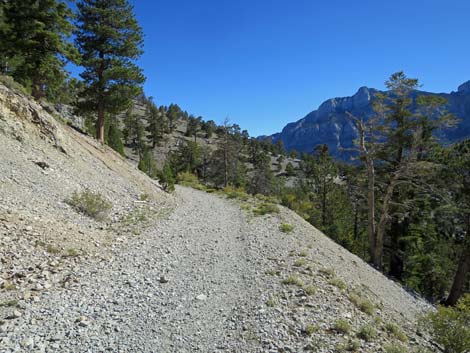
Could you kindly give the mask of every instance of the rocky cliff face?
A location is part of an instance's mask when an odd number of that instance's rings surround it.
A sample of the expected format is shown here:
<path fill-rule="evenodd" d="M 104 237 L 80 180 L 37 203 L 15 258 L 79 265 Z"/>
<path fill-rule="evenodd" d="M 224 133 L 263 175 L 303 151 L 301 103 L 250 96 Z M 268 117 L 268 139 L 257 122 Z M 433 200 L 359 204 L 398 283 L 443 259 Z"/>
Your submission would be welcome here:
<path fill-rule="evenodd" d="M 371 102 L 378 90 L 371 88 L 361 87 L 353 96 L 329 99 L 320 105 L 318 109 L 313 111 L 301 119 L 285 126 L 282 132 L 263 138 L 270 138 L 273 142 L 282 141 L 288 150 L 296 150 L 302 152 L 311 152 L 317 144 L 327 144 L 332 154 L 336 157 L 345 160 L 349 160 L 349 153 L 344 150 L 352 147 L 353 141 L 358 135 L 354 125 L 349 117 L 348 112 L 358 117 L 368 118 L 372 113 Z M 445 97 L 448 101 L 447 109 L 461 120 L 458 127 L 447 131 L 440 136 L 444 143 L 457 141 L 470 136 L 470 80 L 458 87 L 458 91 L 449 93 L 434 93 L 417 91 L 413 95 L 423 94 L 428 95 L 437 95 Z"/>

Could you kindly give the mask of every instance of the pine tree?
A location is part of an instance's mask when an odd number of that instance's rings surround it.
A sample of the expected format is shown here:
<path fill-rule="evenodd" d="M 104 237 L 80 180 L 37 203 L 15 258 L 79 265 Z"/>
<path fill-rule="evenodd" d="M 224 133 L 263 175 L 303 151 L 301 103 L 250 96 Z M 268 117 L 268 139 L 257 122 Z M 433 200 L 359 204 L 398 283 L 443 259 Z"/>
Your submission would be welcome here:
<path fill-rule="evenodd" d="M 77 4 L 78 12 L 76 37 L 75 41 L 81 55 L 84 69 L 81 76 L 87 85 L 82 96 L 83 100 L 80 105 L 81 110 L 94 112 L 97 116 L 96 129 L 96 136 L 99 141 L 104 142 L 104 129 L 105 115 L 119 113 L 129 108 L 132 103 L 132 99 L 142 92 L 141 86 L 145 79 L 140 68 L 135 65 L 134 61 L 139 58 L 142 53 L 143 39 L 142 31 L 134 16 L 132 7 L 127 0 L 82 0 Z"/>
<path fill-rule="evenodd" d="M 168 192 L 170 192 L 174 191 L 175 187 L 175 181 L 176 183 L 175 177 L 171 168 L 170 163 L 167 162 L 169 161 L 166 161 L 161 172 L 160 172 L 158 176 L 161 184 L 164 190 Z"/>
<path fill-rule="evenodd" d="M 420 108 L 418 113 L 414 114 L 411 109 L 414 102 L 411 94 L 419 86 L 418 80 L 409 78 L 402 72 L 392 74 L 386 85 L 390 92 L 388 98 L 384 93 L 377 94 L 373 103 L 375 114 L 367 122 L 352 116 L 360 135 L 356 142 L 359 155 L 365 166 L 367 182 L 368 226 L 368 234 L 370 246 L 370 256 L 375 266 L 381 269 L 383 265 L 384 244 L 386 232 L 390 222 L 394 194 L 398 185 L 408 181 L 418 174 L 422 163 L 420 159 L 434 141 L 427 132 L 441 129 L 452 125 L 453 119 L 451 115 L 443 113 L 436 109 L 442 105 L 442 101 L 438 102 L 426 99 L 416 99 Z M 383 188 L 380 199 L 376 197 L 377 191 L 377 174 L 379 168 Z M 377 211 L 377 202 L 381 203 Z M 432 112 L 434 116 L 428 116 Z"/>
<path fill-rule="evenodd" d="M 176 122 L 183 116 L 183 114 L 179 106 L 175 104 L 171 104 L 168 108 L 167 114 L 168 124 L 168 133 L 172 133 L 176 126 Z"/>
<path fill-rule="evenodd" d="M 202 117 L 195 118 L 195 117 L 191 115 L 189 118 L 187 126 L 186 135 L 188 137 L 194 137 L 194 142 L 198 141 L 197 140 L 197 134 L 201 125 Z"/>
<path fill-rule="evenodd" d="M 16 81 L 29 88 L 34 98 L 38 100 L 62 84 L 67 75 L 64 69 L 65 64 L 69 61 L 76 61 L 78 53 L 72 44 L 68 41 L 73 29 L 71 22 L 72 13 L 65 2 L 56 0 L 24 0 L 20 1 L 10 1 L 3 5 L 4 23 L 0 25 L 3 36 L 1 43 L 2 57 L 7 60 L 1 64 L 6 70 L 11 71 Z"/>
<path fill-rule="evenodd" d="M 144 148 L 141 154 L 140 159 L 138 165 L 138 169 L 142 171 L 154 179 L 157 175 L 157 170 L 154 158 L 151 152 L 148 148 Z"/>
<path fill-rule="evenodd" d="M 250 193 L 255 194 L 262 194 L 266 195 L 271 194 L 273 190 L 275 177 L 271 169 L 270 156 L 265 153 L 260 152 L 255 160 L 254 167 L 250 181 L 249 189 Z"/>
<path fill-rule="evenodd" d="M 445 160 L 445 171 L 450 177 L 450 181 L 452 196 L 452 203 L 455 210 L 454 215 L 454 223 L 456 223 L 456 235 L 460 244 L 460 251 L 458 263 L 453 282 L 449 295 L 446 301 L 446 305 L 455 305 L 465 292 L 465 287 L 470 275 L 470 140 L 467 140 L 453 146 L 444 156 Z"/>
<path fill-rule="evenodd" d="M 122 133 L 117 125 L 116 121 L 115 121 L 111 119 L 107 119 L 108 124 L 107 122 L 106 144 L 123 156 L 125 156 L 124 147 L 122 140 Z"/>
<path fill-rule="evenodd" d="M 146 115 L 147 125 L 146 129 L 149 134 L 148 137 L 150 139 L 153 149 L 158 145 L 163 138 L 164 131 L 166 130 L 166 125 L 165 116 L 164 112 L 156 106 L 151 97 L 146 101 Z"/>

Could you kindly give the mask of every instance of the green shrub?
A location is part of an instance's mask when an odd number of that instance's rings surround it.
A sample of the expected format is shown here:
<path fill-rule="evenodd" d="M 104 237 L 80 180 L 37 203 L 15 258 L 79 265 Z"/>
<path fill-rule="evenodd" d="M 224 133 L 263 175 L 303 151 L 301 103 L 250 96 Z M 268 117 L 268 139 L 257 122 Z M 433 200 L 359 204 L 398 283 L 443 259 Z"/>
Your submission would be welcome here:
<path fill-rule="evenodd" d="M 358 337 L 368 342 L 369 342 L 376 338 L 377 336 L 377 332 L 374 327 L 373 327 L 369 325 L 366 325 L 362 326 L 357 334 Z"/>
<path fill-rule="evenodd" d="M 363 312 L 369 315 L 370 315 L 374 314 L 375 310 L 375 306 L 369 301 L 366 299 L 361 298 L 360 296 L 355 293 L 351 293 L 349 296 L 349 300 L 358 308 Z"/>
<path fill-rule="evenodd" d="M 30 95 L 30 92 L 23 86 L 19 83 L 14 80 L 11 76 L 1 75 L 0 76 L 0 83 L 4 84 L 7 88 L 18 91 L 26 95 Z"/>
<path fill-rule="evenodd" d="M 291 233 L 293 231 L 294 227 L 292 225 L 285 223 L 284 223 L 280 225 L 279 230 L 284 233 Z"/>
<path fill-rule="evenodd" d="M 308 256 L 308 252 L 304 250 L 300 251 L 298 255 L 301 257 L 306 257 Z"/>
<path fill-rule="evenodd" d="M 298 259 L 294 262 L 293 266 L 296 267 L 300 267 L 305 265 L 306 264 L 306 260 L 303 258 L 299 259 Z"/>
<path fill-rule="evenodd" d="M 140 194 L 138 198 L 140 202 L 141 201 L 148 201 L 150 199 L 150 195 L 146 193 L 141 193 L 143 194 Z"/>
<path fill-rule="evenodd" d="M 92 218 L 99 220 L 103 220 L 106 216 L 109 211 L 113 206 L 99 194 L 88 190 L 81 192 L 74 192 L 71 197 L 71 198 L 66 201 L 68 204 L 78 211 Z"/>
<path fill-rule="evenodd" d="M 375 306 L 370 301 L 363 299 L 365 300 L 362 300 L 359 306 L 359 309 L 363 312 L 369 315 L 373 315 L 375 312 Z"/>
<path fill-rule="evenodd" d="M 459 301 L 455 308 L 453 307 L 439 307 L 436 312 L 431 313 L 426 316 L 424 320 L 425 327 L 431 327 L 431 332 L 436 342 L 444 347 L 446 353 L 462 353 L 470 351 L 470 294 L 467 294 Z"/>
<path fill-rule="evenodd" d="M 359 342 L 355 340 L 349 340 L 346 342 L 344 342 L 337 345 L 335 351 L 338 352 L 356 352 L 361 346 L 360 342 Z"/>
<path fill-rule="evenodd" d="M 319 268 L 319 273 L 323 274 L 326 277 L 330 278 L 335 276 L 335 272 L 334 269 L 330 268 L 321 268 L 320 270 Z"/>
<path fill-rule="evenodd" d="M 253 210 L 253 213 L 258 216 L 262 216 L 268 214 L 275 213 L 279 213 L 280 211 L 277 205 L 270 203 L 263 203 L 259 205 Z"/>
<path fill-rule="evenodd" d="M 288 285 L 295 285 L 301 287 L 305 284 L 303 282 L 298 276 L 292 275 L 287 278 L 288 279 L 283 280 L 283 282 L 281 283 Z"/>
<path fill-rule="evenodd" d="M 69 257 L 75 257 L 79 256 L 79 251 L 77 249 L 73 248 L 68 248 L 66 251 L 66 255 L 64 256 Z"/>
<path fill-rule="evenodd" d="M 263 201 L 269 203 L 273 203 L 275 204 L 279 202 L 279 201 L 276 197 L 272 196 L 269 196 L 261 194 L 257 194 L 256 193 L 255 198 L 261 201 Z"/>
<path fill-rule="evenodd" d="M 18 301 L 16 300 L 9 300 L 1 302 L 0 303 L 0 307 L 13 307 L 17 305 L 18 303 Z"/>
<path fill-rule="evenodd" d="M 304 289 L 304 290 L 307 295 L 314 295 L 317 291 L 316 287 L 312 286 L 314 285 L 310 285 L 308 286 Z"/>
<path fill-rule="evenodd" d="M 402 345 L 392 344 L 385 344 L 384 347 L 383 347 L 386 353 L 408 353 L 408 350 L 404 347 Z"/>
<path fill-rule="evenodd" d="M 238 199 L 243 201 L 247 201 L 250 197 L 242 187 L 236 188 L 235 188 L 231 186 L 227 186 L 221 191 L 226 194 L 229 199 Z"/>
<path fill-rule="evenodd" d="M 334 278 L 328 281 L 329 284 L 334 286 L 340 289 L 341 290 L 345 290 L 347 287 L 345 283 L 345 282 L 338 278 Z"/>
<path fill-rule="evenodd" d="M 347 321 L 343 319 L 340 319 L 334 322 L 333 328 L 336 332 L 345 334 L 350 332 L 352 328 L 351 324 Z"/>
<path fill-rule="evenodd" d="M 310 336 L 311 335 L 319 331 L 320 329 L 321 328 L 317 325 L 310 324 L 305 327 L 305 333 Z"/>
<path fill-rule="evenodd" d="M 47 244 L 46 251 L 51 254 L 56 254 L 60 253 L 60 249 L 54 246 L 49 244 L 48 246 Z"/>
<path fill-rule="evenodd" d="M 275 307 L 276 303 L 275 299 L 271 298 L 266 301 L 266 305 L 269 307 Z"/>
<path fill-rule="evenodd" d="M 396 324 L 392 323 L 387 323 L 385 326 L 386 331 L 390 334 L 392 335 L 399 340 L 403 342 L 407 342 L 408 341 L 408 337 L 406 335 Z"/>
<path fill-rule="evenodd" d="M 162 186 L 164 191 L 169 192 L 173 192 L 175 188 L 174 183 L 175 185 L 175 178 L 172 171 L 170 166 L 169 163 L 165 162 L 165 163 L 162 170 L 158 173 L 158 178 Z"/>
<path fill-rule="evenodd" d="M 199 185 L 199 182 L 198 177 L 190 172 L 179 172 L 177 176 L 177 183 L 184 186 L 193 187 Z"/>

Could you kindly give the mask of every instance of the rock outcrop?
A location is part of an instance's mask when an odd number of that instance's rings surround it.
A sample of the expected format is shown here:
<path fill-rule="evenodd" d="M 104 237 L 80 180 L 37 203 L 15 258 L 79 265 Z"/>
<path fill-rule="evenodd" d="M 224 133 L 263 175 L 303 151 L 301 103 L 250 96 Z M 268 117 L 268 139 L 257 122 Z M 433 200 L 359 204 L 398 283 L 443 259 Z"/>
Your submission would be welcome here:
<path fill-rule="evenodd" d="M 346 151 L 352 146 L 353 141 L 357 136 L 357 131 L 348 114 L 349 113 L 366 119 L 373 113 L 371 103 L 376 93 L 381 92 L 373 88 L 361 87 L 353 96 L 329 99 L 320 105 L 318 109 L 313 111 L 301 119 L 285 126 L 281 133 L 261 138 L 268 138 L 275 142 L 281 139 L 288 150 L 296 150 L 302 152 L 312 152 L 317 144 L 327 144 L 333 156 L 348 161 L 351 153 Z M 455 115 L 460 121 L 458 128 L 447 130 L 439 136 L 444 143 L 457 141 L 470 137 L 470 80 L 457 87 L 459 91 L 448 93 L 434 93 L 418 91 L 413 92 L 413 96 L 420 94 L 441 96 L 448 99 L 447 110 Z"/>

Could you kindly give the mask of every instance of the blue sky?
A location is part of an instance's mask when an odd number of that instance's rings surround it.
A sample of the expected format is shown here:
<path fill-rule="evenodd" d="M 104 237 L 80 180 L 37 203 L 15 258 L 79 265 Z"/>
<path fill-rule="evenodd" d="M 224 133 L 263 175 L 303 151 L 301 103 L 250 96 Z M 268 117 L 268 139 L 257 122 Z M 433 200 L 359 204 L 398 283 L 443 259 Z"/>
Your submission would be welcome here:
<path fill-rule="evenodd" d="M 147 95 L 154 97 L 157 104 L 176 103 L 189 112 L 220 123 L 226 116 L 248 130 L 252 136 L 280 131 L 285 124 L 301 118 L 329 97 L 353 95 L 361 85 L 383 89 L 383 83 L 394 71 L 403 70 L 410 76 L 419 78 L 425 90 L 442 92 L 456 90 L 458 85 L 470 78 L 470 29 L 468 18 L 470 11 L 470 0 L 325 0 L 133 0 L 136 15 L 145 33 L 145 52 L 140 61 L 147 78 L 145 89 Z"/>

